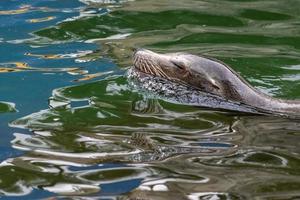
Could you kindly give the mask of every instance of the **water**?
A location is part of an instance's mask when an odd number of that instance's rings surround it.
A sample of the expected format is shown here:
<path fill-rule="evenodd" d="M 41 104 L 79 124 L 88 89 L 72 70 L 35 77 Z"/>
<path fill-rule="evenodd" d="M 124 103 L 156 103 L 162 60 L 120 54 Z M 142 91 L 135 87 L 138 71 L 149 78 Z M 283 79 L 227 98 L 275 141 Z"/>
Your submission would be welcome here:
<path fill-rule="evenodd" d="M 144 47 L 160 52 L 186 51 L 218 58 L 231 66 L 254 86 L 270 95 L 288 99 L 300 99 L 300 78 L 299 0 L 283 1 L 247 1 L 187 0 L 175 1 L 161 0 L 119 1 L 33 0 L 19 1 L 8 0 L 0 2 L 0 126 L 1 135 L 0 148 L 0 193 L 2 199 L 45 199 L 49 198 L 108 199 L 148 199 L 300 199 L 299 138 L 300 120 L 268 116 L 258 116 L 200 108 L 155 98 L 132 88 L 124 75 L 131 64 L 132 47 Z"/>

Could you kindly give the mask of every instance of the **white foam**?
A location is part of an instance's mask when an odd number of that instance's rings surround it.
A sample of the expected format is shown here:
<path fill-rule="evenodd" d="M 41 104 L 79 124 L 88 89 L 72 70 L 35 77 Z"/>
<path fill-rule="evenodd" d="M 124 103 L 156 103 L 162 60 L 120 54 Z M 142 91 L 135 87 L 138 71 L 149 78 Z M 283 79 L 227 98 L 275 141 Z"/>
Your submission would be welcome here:
<path fill-rule="evenodd" d="M 94 193 L 100 191 L 100 187 L 99 186 L 82 184 L 60 183 L 57 184 L 53 186 L 44 187 L 43 189 L 48 191 L 51 192 L 52 192 L 65 195 L 83 194 L 90 193 Z"/>
<path fill-rule="evenodd" d="M 117 40 L 124 39 L 131 35 L 131 33 L 126 33 L 124 34 L 118 34 L 110 36 L 105 38 L 101 38 L 91 39 L 84 41 L 87 43 L 93 43 L 98 41 L 109 40 Z"/>
<path fill-rule="evenodd" d="M 154 191 L 168 191 L 169 190 L 167 186 L 162 184 L 157 184 L 159 185 L 154 185 L 152 189 Z"/>

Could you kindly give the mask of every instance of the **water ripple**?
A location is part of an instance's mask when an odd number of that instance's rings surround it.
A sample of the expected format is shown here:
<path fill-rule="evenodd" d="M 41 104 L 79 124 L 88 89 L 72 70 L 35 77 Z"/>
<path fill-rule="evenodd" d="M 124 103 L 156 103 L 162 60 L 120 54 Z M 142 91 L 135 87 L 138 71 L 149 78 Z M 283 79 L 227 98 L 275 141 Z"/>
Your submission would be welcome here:
<path fill-rule="evenodd" d="M 0 197 L 13 196 L 30 199 L 60 198 L 97 199 L 294 199 L 299 196 L 299 136 L 300 126 L 299 120 L 272 117 L 244 115 L 237 113 L 205 109 L 169 101 L 132 88 L 123 75 L 131 63 L 132 48 L 145 47 L 161 52 L 184 51 L 218 58 L 234 68 L 253 85 L 271 95 L 292 99 L 300 97 L 298 70 L 299 62 L 299 1 L 247 0 L 206 1 L 192 0 L 171 1 L 165 0 L 126 1 L 103 0 L 61 1 L 29 1 L 25 6 L 15 1 L 0 2 L 1 39 L 0 86 L 1 100 L 10 102 L 0 102 L 2 140 L 0 144 L 1 153 L 0 175 Z"/>

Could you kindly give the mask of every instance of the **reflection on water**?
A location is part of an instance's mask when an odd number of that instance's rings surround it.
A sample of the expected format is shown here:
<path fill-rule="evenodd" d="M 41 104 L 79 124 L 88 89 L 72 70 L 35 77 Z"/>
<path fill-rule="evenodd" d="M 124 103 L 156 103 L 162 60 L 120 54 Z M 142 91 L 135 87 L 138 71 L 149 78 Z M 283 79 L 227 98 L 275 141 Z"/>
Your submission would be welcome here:
<path fill-rule="evenodd" d="M 16 111 L 15 106 L 15 104 L 14 103 L 4 102 L 0 102 L 0 113 L 7 112 L 14 112 Z"/>
<path fill-rule="evenodd" d="M 172 51 L 186 51 L 216 57 L 231 65 L 256 87 L 272 95 L 288 98 L 299 98 L 299 46 L 298 1 L 202 1 L 194 0 L 170 1 L 99 1 L 95 0 L 37 1 L 28 1 L 25 5 L 12 1 L 0 2 L 1 39 L 0 72 L 0 98 L 0 128 L 3 138 L 1 142 L 0 191 L 1 196 L 21 196 L 26 199 L 36 199 L 57 197 L 119 199 L 294 199 L 300 196 L 299 167 L 299 142 L 300 120 L 251 115 L 203 109 L 162 100 L 132 88 L 128 82 L 123 69 L 130 66 L 132 47 L 147 47 L 161 52 Z"/>

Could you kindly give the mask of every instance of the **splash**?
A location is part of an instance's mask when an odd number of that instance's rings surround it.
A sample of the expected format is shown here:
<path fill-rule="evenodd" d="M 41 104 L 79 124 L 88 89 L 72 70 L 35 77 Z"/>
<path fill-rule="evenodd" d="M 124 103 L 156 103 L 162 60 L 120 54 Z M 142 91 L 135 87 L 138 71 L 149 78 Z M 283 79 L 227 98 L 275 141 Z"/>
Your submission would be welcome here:
<path fill-rule="evenodd" d="M 139 71 L 133 67 L 129 69 L 127 75 L 132 86 L 135 88 L 149 92 L 153 95 L 168 101 L 175 103 L 211 108 L 216 109 L 220 109 L 236 111 L 255 114 L 266 114 L 269 112 L 237 102 L 227 100 L 215 95 L 203 92 L 187 85 L 182 84 L 157 77 L 151 75 L 145 74 Z"/>

